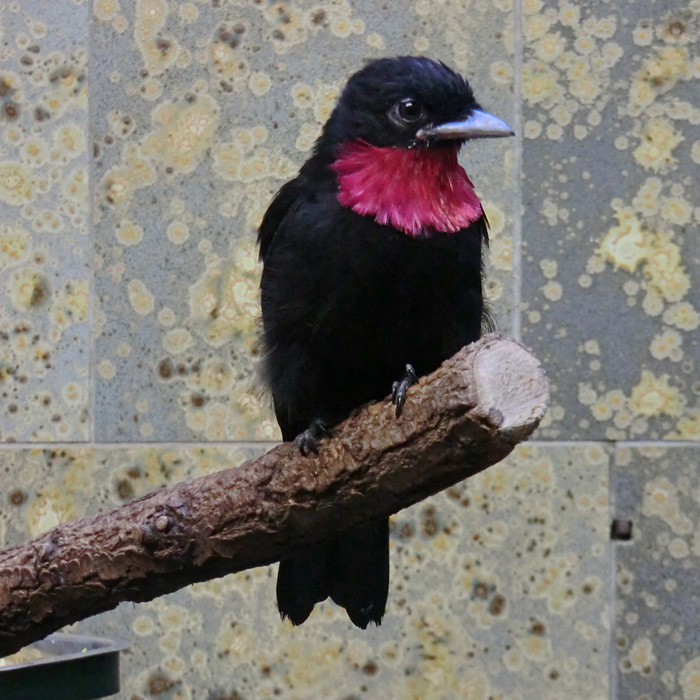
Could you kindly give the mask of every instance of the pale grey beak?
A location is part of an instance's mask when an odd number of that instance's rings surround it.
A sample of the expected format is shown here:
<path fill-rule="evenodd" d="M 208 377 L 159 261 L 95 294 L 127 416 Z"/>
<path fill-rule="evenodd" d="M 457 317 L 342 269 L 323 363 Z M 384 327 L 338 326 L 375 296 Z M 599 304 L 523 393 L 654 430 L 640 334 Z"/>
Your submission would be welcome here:
<path fill-rule="evenodd" d="M 505 137 L 514 135 L 512 128 L 502 120 L 489 113 L 479 110 L 474 110 L 466 120 L 445 123 L 430 127 L 420 129 L 416 134 L 417 138 L 422 140 L 429 139 L 465 139 Z"/>

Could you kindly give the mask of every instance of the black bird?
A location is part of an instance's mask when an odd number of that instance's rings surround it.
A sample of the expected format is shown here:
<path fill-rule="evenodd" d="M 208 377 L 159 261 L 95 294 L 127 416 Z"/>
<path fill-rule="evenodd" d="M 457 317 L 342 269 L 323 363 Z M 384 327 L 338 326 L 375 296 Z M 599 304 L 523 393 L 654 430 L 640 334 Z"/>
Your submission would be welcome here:
<path fill-rule="evenodd" d="M 285 441 L 295 440 L 302 453 L 317 452 L 317 440 L 360 404 L 385 398 L 391 388 L 399 417 L 408 387 L 421 375 L 430 373 L 461 347 L 479 339 L 485 316 L 482 288 L 482 245 L 487 242 L 487 222 L 475 190 L 457 159 L 460 146 L 470 138 L 507 136 L 514 133 L 505 123 L 480 109 L 466 80 L 445 65 L 421 56 L 375 59 L 350 78 L 313 151 L 296 178 L 282 186 L 265 215 L 257 236 L 264 267 L 261 284 L 265 380 L 271 389 L 276 415 Z M 355 626 L 379 625 L 385 612 L 389 578 L 388 519 L 359 526 L 331 541 L 313 547 L 280 563 L 277 584 L 278 611 L 297 625 L 305 621 L 316 604 L 329 596 L 345 609 Z"/>

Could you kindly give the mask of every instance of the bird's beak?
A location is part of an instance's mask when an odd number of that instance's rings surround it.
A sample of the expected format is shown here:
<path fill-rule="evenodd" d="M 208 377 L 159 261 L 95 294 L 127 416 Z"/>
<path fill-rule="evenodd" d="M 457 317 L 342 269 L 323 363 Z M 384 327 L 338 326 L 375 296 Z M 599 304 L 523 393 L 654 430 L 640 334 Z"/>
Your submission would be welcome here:
<path fill-rule="evenodd" d="M 416 133 L 416 137 L 421 140 L 432 139 L 444 140 L 453 139 L 460 139 L 493 138 L 511 136 L 515 134 L 510 126 L 500 119 L 489 113 L 479 110 L 474 110 L 466 120 L 445 123 L 421 129 Z"/>

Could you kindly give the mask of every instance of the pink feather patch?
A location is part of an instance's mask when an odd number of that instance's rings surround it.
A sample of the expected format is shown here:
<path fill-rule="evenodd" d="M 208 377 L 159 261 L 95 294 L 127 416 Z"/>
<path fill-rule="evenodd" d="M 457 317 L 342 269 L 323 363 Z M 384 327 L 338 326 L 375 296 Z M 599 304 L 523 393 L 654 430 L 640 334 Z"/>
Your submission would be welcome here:
<path fill-rule="evenodd" d="M 409 149 L 373 146 L 362 141 L 354 141 L 343 146 L 338 158 L 330 167 L 336 172 L 339 185 L 338 201 L 360 215 L 373 215 L 378 224 L 388 224 L 413 237 L 439 232 L 452 233 L 468 226 L 483 215 L 483 209 L 472 184 L 457 158 L 459 147 L 421 148 Z"/>

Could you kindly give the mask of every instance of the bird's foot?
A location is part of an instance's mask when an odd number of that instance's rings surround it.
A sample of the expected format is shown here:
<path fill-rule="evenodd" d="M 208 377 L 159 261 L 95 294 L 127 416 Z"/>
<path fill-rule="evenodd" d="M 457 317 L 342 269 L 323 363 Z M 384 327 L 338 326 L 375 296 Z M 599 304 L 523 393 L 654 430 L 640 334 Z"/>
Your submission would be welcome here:
<path fill-rule="evenodd" d="M 392 388 L 392 403 L 396 405 L 396 410 L 395 414 L 397 418 L 401 415 L 405 403 L 407 390 L 413 385 L 418 382 L 418 377 L 412 365 L 408 364 L 405 367 L 405 373 L 402 379 L 393 383 Z"/>
<path fill-rule="evenodd" d="M 317 439 L 321 437 L 330 437 L 332 434 L 325 422 L 319 419 L 315 419 L 311 423 L 308 428 L 298 435 L 295 439 L 295 444 L 303 456 L 307 456 L 310 451 L 318 456 L 319 451 Z"/>

